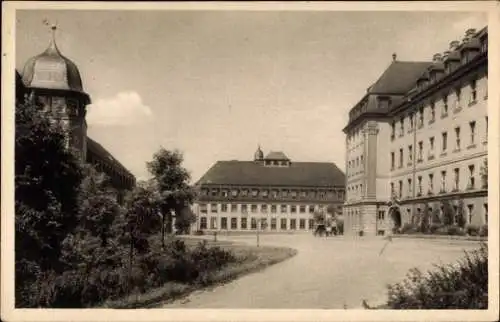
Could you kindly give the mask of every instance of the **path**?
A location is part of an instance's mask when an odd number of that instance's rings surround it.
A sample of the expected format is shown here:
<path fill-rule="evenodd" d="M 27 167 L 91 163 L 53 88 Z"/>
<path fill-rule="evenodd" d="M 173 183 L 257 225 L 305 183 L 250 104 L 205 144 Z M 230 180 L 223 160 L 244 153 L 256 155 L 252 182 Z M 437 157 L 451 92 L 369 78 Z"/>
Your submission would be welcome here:
<path fill-rule="evenodd" d="M 452 263 L 462 256 L 464 249 L 470 250 L 480 247 L 476 242 L 411 239 L 394 239 L 379 257 L 379 253 L 385 242 L 379 237 L 340 237 L 318 238 L 308 235 L 261 235 L 261 244 L 293 247 L 298 250 L 298 254 L 290 259 L 259 272 L 245 276 L 228 284 L 216 287 L 211 290 L 199 291 L 192 294 L 188 297 L 163 306 L 165 308 L 261 308 L 265 309 L 296 308 L 342 309 L 345 305 L 349 308 L 360 308 L 362 298 L 369 303 L 380 304 L 387 298 L 386 284 L 401 281 L 410 268 L 417 267 L 425 269 L 432 267 L 432 263 Z M 255 243 L 255 236 L 228 236 L 220 239 Z"/>

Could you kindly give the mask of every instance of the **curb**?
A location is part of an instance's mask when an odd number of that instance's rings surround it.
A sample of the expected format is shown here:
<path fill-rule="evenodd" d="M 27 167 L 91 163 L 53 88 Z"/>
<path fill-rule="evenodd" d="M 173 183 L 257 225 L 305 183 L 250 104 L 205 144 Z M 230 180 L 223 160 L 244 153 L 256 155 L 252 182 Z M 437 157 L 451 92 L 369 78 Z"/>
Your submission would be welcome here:
<path fill-rule="evenodd" d="M 483 241 L 488 242 L 488 237 L 469 236 L 437 235 L 430 235 L 408 234 L 395 234 L 391 236 L 393 237 L 391 238 L 411 238 L 430 239 L 451 240 L 472 241 Z"/>

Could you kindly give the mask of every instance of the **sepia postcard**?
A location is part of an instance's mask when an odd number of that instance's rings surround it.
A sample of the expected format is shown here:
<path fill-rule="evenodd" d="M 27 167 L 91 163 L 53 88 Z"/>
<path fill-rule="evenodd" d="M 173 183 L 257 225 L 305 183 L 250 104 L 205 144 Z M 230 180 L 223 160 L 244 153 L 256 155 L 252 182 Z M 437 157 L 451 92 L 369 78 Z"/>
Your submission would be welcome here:
<path fill-rule="evenodd" d="M 499 158 L 500 10 L 498 1 L 304 2 L 105 2 L 9 1 L 2 5 L 2 51 L 1 320 L 9 321 L 496 321 L 499 314 Z"/>

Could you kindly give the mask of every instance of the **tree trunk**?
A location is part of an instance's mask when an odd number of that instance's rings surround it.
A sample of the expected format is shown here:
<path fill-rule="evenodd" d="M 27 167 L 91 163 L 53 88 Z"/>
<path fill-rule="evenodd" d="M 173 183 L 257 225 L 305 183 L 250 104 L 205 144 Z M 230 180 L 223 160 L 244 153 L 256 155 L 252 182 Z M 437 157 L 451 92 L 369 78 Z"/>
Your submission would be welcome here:
<path fill-rule="evenodd" d="M 162 220 L 161 231 L 162 247 L 163 251 L 165 248 L 165 226 L 166 216 L 163 212 L 162 215 Z"/>

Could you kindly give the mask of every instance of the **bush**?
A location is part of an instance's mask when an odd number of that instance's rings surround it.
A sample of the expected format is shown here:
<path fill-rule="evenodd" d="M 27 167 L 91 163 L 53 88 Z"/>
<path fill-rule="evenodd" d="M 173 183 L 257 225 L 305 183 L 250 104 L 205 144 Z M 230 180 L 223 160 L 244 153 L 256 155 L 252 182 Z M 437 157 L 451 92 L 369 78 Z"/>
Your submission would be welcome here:
<path fill-rule="evenodd" d="M 466 252 L 464 258 L 455 265 L 441 266 L 436 266 L 436 269 L 425 274 L 417 269 L 413 269 L 407 274 L 407 278 L 403 282 L 389 286 L 389 293 L 388 306 L 392 309 L 488 309 L 488 258 L 487 245 L 483 244 L 480 249 L 472 252 Z"/>
<path fill-rule="evenodd" d="M 480 227 L 479 232 L 479 236 L 482 237 L 488 237 L 488 226 L 486 225 L 484 225 Z"/>
<path fill-rule="evenodd" d="M 414 224 L 410 223 L 405 223 L 401 229 L 401 233 L 406 234 L 410 234 L 418 232 L 418 226 Z"/>
<path fill-rule="evenodd" d="M 448 226 L 447 229 L 447 233 L 448 235 L 459 236 L 464 236 L 465 234 L 464 230 L 457 226 Z"/>
<path fill-rule="evenodd" d="M 194 233 L 194 235 L 201 236 L 201 235 L 205 235 L 205 232 L 202 230 L 196 230 Z"/>
<path fill-rule="evenodd" d="M 431 234 L 435 234 L 438 233 L 439 230 L 443 228 L 443 225 L 441 224 L 431 224 L 429 227 L 429 231 Z"/>
<path fill-rule="evenodd" d="M 466 226 L 465 229 L 466 234 L 470 236 L 478 236 L 479 234 L 480 227 L 476 225 L 475 225 L 470 224 Z"/>

